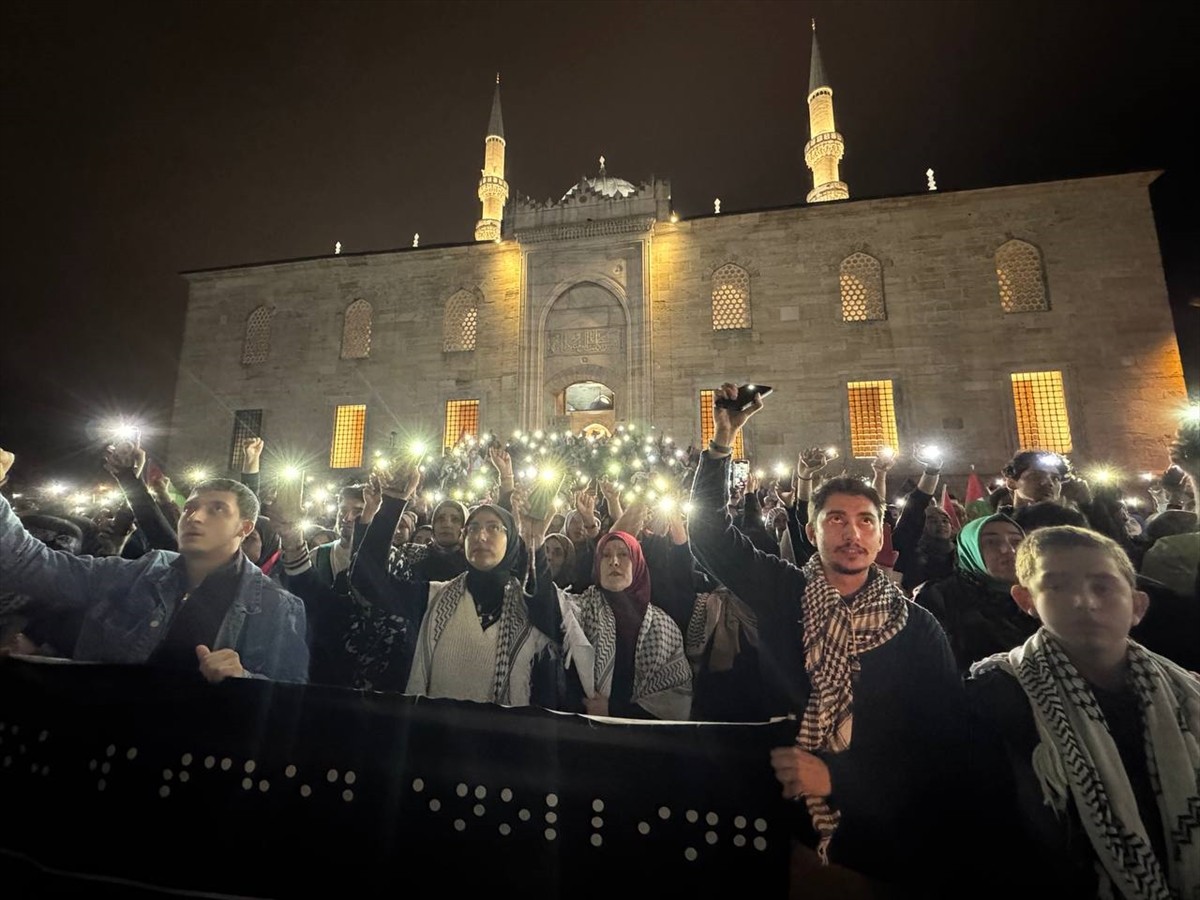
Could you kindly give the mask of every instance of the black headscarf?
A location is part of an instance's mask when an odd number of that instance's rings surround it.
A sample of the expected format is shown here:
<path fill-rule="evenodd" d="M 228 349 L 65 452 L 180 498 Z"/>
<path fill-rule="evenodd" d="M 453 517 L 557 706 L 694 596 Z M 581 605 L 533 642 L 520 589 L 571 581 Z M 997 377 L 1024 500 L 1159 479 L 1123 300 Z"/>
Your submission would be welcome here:
<path fill-rule="evenodd" d="M 484 630 L 499 619 L 503 604 L 504 589 L 510 578 L 516 577 L 520 580 L 522 576 L 520 569 L 522 560 L 527 560 L 514 518 L 510 512 L 496 505 L 483 504 L 473 509 L 465 521 L 467 526 L 481 512 L 491 512 L 499 518 L 506 529 L 507 542 L 505 555 L 494 568 L 484 571 L 472 566 L 468 557 L 466 585 L 473 598 Z"/>

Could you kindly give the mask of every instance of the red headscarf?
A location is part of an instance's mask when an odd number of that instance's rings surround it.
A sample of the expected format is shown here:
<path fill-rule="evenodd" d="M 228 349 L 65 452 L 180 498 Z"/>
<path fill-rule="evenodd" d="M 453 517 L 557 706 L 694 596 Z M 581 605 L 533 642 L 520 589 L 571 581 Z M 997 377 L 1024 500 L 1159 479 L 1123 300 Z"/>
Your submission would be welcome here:
<path fill-rule="evenodd" d="M 593 578 L 596 586 L 603 587 L 600 575 L 604 548 L 611 540 L 618 540 L 624 543 L 628 550 L 632 565 L 632 580 L 628 588 L 621 592 L 633 600 L 635 606 L 643 615 L 650 602 L 651 592 L 650 576 L 639 542 L 630 534 L 623 532 L 611 532 L 599 539 L 594 559 Z"/>

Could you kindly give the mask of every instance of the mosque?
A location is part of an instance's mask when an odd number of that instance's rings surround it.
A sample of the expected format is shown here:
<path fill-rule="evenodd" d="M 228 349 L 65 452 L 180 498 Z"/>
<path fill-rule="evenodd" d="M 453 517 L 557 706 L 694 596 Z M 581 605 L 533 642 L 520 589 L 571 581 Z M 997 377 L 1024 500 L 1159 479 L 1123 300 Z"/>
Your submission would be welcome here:
<path fill-rule="evenodd" d="M 776 393 L 747 429 L 742 453 L 762 461 L 791 457 L 799 446 L 832 444 L 846 457 L 872 457 L 879 447 L 936 443 L 946 452 L 948 472 L 994 472 L 1017 449 L 1042 448 L 1086 460 L 1148 469 L 1160 464 L 1186 395 L 1148 192 L 1155 171 L 955 192 L 931 190 L 915 195 L 856 201 L 840 170 L 846 147 L 835 121 L 834 90 L 823 65 L 814 28 L 807 100 L 811 136 L 802 152 L 813 182 L 804 202 L 753 211 L 720 210 L 684 219 L 675 212 L 668 180 L 629 181 L 612 174 L 605 161 L 556 199 L 539 202 L 510 189 L 505 168 L 507 147 L 497 78 L 478 188 L 481 209 L 473 241 L 243 265 L 185 273 L 189 297 L 169 451 L 170 465 L 238 466 L 241 440 L 254 434 L 336 471 L 360 469 L 374 451 L 417 429 L 448 446 L 466 434 L 540 428 L 606 434 L 624 422 L 656 426 L 686 445 L 711 433 L 711 390 L 725 379 L 770 384 Z"/>

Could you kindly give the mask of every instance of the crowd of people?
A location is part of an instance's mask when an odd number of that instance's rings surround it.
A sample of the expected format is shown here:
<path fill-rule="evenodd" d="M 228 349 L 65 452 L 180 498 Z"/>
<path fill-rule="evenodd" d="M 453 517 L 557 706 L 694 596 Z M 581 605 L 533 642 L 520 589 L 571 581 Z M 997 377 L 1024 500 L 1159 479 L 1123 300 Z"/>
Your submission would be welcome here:
<path fill-rule="evenodd" d="M 960 502 L 942 486 L 942 460 L 929 447 L 912 456 L 919 469 L 890 495 L 901 460 L 893 448 L 881 448 L 867 477 L 838 469 L 836 453 L 816 446 L 798 454 L 795 466 L 769 473 L 732 459 L 740 431 L 764 400 L 739 408 L 734 385 L 717 390 L 712 441 L 685 450 L 662 438 L 517 435 L 509 443 L 469 439 L 441 460 L 403 453 L 377 458 L 363 480 L 315 489 L 300 475 L 261 478 L 263 440 L 246 441 L 240 478 L 198 478 L 184 498 L 133 440 L 115 442 L 104 455 L 116 502 L 86 519 L 48 498 L 0 499 L 0 652 L 163 667 L 198 673 L 211 682 L 249 677 L 637 719 L 751 722 L 794 716 L 796 739 L 768 759 L 794 819 L 796 872 L 834 869 L 917 895 L 976 893 L 1030 888 L 1063 896 L 1200 897 L 1200 540 L 1195 501 L 1200 480 L 1200 425 L 1181 425 L 1165 474 L 1148 485 L 1148 516 L 1113 485 L 1088 484 L 1062 455 L 1031 449 L 1013 457 L 989 492 L 975 479 Z M 951 865 L 936 849 L 969 833 L 973 850 Z M 6 480 L 15 456 L 0 449 L 0 477 Z M 321 505 L 335 502 L 336 520 L 320 525 Z"/>

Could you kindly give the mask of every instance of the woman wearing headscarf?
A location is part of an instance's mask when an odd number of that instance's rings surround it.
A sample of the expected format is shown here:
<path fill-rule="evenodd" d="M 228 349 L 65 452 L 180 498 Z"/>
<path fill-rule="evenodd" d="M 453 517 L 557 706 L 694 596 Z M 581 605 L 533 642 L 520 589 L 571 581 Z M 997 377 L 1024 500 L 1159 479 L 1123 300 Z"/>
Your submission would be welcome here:
<path fill-rule="evenodd" d="M 1017 548 L 1024 537 L 1024 532 L 1012 518 L 1002 513 L 972 520 L 963 527 L 956 540 L 956 567 L 954 572 L 944 579 L 922 586 L 913 601 L 930 611 L 945 630 L 960 672 L 965 674 L 974 662 L 1021 644 L 1036 630 L 1036 624 L 1018 608 L 1010 593 L 1016 578 L 1015 560 Z"/>
<path fill-rule="evenodd" d="M 576 549 L 571 540 L 564 533 L 551 533 L 546 536 L 543 543 L 551 575 L 555 585 L 561 588 L 570 590 L 572 584 L 576 567 Z"/>
<path fill-rule="evenodd" d="M 584 695 L 583 706 L 588 713 L 632 718 L 688 719 L 691 707 L 692 679 L 680 629 L 667 613 L 651 604 L 651 580 L 640 545 L 632 535 L 618 531 L 600 537 L 593 561 L 593 584 L 581 594 L 560 593 L 564 649 L 577 674 Z"/>
<path fill-rule="evenodd" d="M 469 512 L 463 531 L 467 570 L 446 581 L 401 581 L 387 574 L 387 554 L 394 528 L 419 481 L 416 471 L 394 478 L 385 474 L 371 477 L 383 495 L 380 508 L 370 523 L 351 570 L 351 584 L 361 599 L 407 621 L 412 654 L 406 693 L 508 705 L 558 706 L 560 665 L 555 641 L 549 635 L 548 616 L 538 616 L 522 586 L 528 565 L 514 515 L 498 506 L 482 505 Z M 547 573 L 544 555 L 539 553 L 539 568 Z"/>
<path fill-rule="evenodd" d="M 430 520 L 433 531 L 433 541 L 427 544 L 405 543 L 392 554 L 390 568 L 394 577 L 414 581 L 447 581 L 468 570 L 463 540 L 463 531 L 467 515 L 465 504 L 452 499 L 445 499 L 434 507 Z"/>

